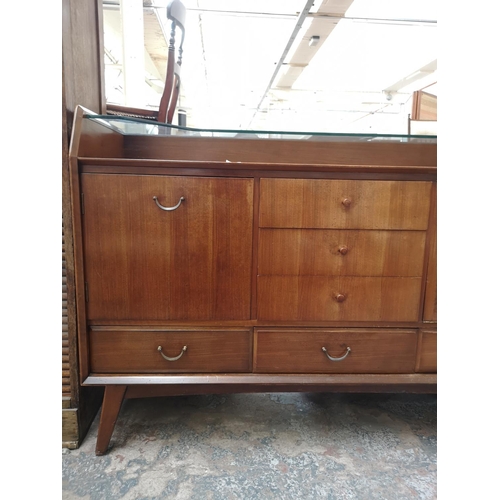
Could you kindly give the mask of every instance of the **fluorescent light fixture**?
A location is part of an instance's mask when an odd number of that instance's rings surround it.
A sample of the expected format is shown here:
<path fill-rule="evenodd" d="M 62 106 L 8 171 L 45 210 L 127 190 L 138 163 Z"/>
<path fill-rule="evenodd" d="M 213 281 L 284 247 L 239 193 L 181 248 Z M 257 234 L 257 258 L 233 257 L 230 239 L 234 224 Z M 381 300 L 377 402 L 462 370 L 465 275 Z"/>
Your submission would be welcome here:
<path fill-rule="evenodd" d="M 421 70 L 417 70 L 417 71 L 406 77 L 405 80 L 409 80 L 413 78 L 422 73 L 422 71 Z"/>
<path fill-rule="evenodd" d="M 315 35 L 311 37 L 309 41 L 309 46 L 311 47 L 315 46 L 319 43 L 320 37 L 320 36 Z"/>

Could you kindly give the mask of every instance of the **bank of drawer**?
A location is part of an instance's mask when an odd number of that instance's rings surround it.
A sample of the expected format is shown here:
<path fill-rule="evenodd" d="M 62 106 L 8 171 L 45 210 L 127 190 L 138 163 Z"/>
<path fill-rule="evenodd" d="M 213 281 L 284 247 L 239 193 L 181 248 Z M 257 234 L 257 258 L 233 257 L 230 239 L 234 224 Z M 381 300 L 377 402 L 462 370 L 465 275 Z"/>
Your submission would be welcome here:
<path fill-rule="evenodd" d="M 258 276 L 258 320 L 288 321 L 418 321 L 421 287 L 421 278 L 367 277 L 298 276 Z"/>
<path fill-rule="evenodd" d="M 259 275 L 326 275 L 361 276 L 422 276 L 426 237 L 426 231 L 392 231 L 297 229 L 259 229 Z"/>
<path fill-rule="evenodd" d="M 423 373 L 437 373 L 437 332 L 434 330 L 421 330 L 419 333 L 419 337 L 417 359 L 416 367 L 415 371 Z"/>
<path fill-rule="evenodd" d="M 202 331 L 186 330 L 130 330 L 110 329 L 104 328 L 92 328 L 90 332 L 90 359 L 91 371 L 95 373 L 183 373 L 245 372 L 251 369 L 252 338 L 249 330 L 206 330 Z M 169 361 L 161 355 L 171 358 L 179 358 Z"/>
<path fill-rule="evenodd" d="M 421 181 L 384 181 L 350 180 L 282 179 L 262 179 L 260 186 L 260 227 L 364 229 L 398 229 L 427 230 L 430 204 L 431 182 Z"/>
<path fill-rule="evenodd" d="M 417 333 L 413 330 L 378 331 L 359 329 L 344 330 L 306 329 L 289 329 L 285 330 L 259 329 L 256 334 L 255 362 L 254 371 L 261 373 L 413 373 L 414 369 L 417 343 Z"/>

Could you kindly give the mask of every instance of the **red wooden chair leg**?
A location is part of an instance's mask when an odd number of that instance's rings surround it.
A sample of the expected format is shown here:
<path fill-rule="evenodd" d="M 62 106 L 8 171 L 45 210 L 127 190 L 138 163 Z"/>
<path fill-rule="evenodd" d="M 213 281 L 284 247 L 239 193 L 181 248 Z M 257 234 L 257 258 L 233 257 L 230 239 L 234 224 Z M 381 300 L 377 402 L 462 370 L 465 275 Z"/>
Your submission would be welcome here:
<path fill-rule="evenodd" d="M 104 455 L 107 451 L 114 428 L 124 397 L 127 387 L 126 385 L 107 385 L 105 390 L 100 419 L 95 454 L 99 456 Z"/>

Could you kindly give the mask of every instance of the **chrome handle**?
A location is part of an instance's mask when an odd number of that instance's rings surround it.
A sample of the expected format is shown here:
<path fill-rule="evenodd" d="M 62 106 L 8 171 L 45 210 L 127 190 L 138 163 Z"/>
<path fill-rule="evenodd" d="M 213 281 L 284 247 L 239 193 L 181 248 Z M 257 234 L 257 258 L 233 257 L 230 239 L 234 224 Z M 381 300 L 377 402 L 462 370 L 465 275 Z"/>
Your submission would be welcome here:
<path fill-rule="evenodd" d="M 181 358 L 186 350 L 187 350 L 187 346 L 184 346 L 181 351 L 181 352 L 178 356 L 174 357 L 168 357 L 163 354 L 161 345 L 160 347 L 159 345 L 157 349 L 158 350 L 163 358 L 168 361 L 175 361 Z"/>
<path fill-rule="evenodd" d="M 171 207 L 166 207 L 160 204 L 157 197 L 153 195 L 153 199 L 158 207 L 163 210 L 166 211 L 172 211 L 177 209 L 185 199 L 182 195 L 179 201 L 175 206 Z"/>
<path fill-rule="evenodd" d="M 328 353 L 326 348 L 324 347 L 321 348 L 321 349 L 325 354 L 329 360 L 338 362 L 344 360 L 348 356 L 351 351 L 350 347 L 347 347 L 346 349 L 346 353 L 342 356 L 337 358 L 331 357 Z"/>

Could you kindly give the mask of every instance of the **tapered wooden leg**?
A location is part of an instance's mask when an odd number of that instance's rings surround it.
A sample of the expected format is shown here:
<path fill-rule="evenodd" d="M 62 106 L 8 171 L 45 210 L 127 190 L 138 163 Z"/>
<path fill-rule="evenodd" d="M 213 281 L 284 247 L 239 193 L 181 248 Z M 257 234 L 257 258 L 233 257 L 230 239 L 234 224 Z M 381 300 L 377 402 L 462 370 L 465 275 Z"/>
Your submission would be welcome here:
<path fill-rule="evenodd" d="M 127 387 L 126 385 L 107 385 L 105 390 L 100 419 L 95 454 L 99 456 L 104 455 L 107 451 L 114 428 L 124 397 Z"/>

